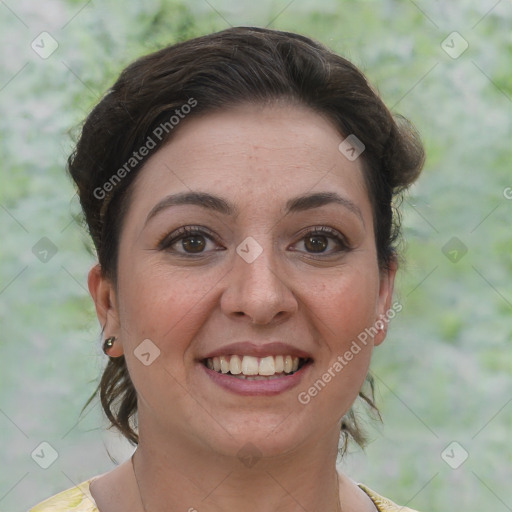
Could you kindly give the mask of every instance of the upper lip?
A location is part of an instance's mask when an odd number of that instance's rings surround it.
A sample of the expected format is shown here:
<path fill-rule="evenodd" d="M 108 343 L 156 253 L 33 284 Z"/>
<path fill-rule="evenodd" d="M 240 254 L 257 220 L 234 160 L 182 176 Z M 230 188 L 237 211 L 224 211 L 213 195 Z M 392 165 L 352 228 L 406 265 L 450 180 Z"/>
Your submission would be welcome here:
<path fill-rule="evenodd" d="M 288 355 L 305 359 L 312 359 L 311 355 L 305 351 L 289 344 L 277 341 L 262 344 L 249 341 L 242 341 L 229 344 L 218 348 L 204 356 L 202 359 L 207 359 L 219 356 L 228 355 L 246 355 L 256 357 L 261 357 L 281 355 Z"/>

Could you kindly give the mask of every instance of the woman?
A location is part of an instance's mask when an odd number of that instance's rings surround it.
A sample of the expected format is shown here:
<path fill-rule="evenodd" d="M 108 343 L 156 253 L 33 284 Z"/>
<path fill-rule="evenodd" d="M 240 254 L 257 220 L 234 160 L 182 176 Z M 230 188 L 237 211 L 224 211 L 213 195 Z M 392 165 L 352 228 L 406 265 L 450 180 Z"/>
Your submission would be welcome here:
<path fill-rule="evenodd" d="M 399 228 L 392 200 L 418 177 L 425 156 L 417 134 L 403 119 L 399 125 L 355 66 L 304 36 L 259 28 L 233 28 L 170 46 L 136 61 L 124 70 L 113 87 L 89 115 L 69 165 L 98 256 L 98 264 L 90 270 L 88 284 L 104 334 L 104 352 L 110 357 L 99 386 L 102 405 L 112 424 L 137 447 L 133 457 L 114 469 L 39 504 L 31 512 L 70 510 L 110 512 L 196 511 L 376 511 L 411 510 L 399 507 L 335 469 L 341 431 L 344 442 L 351 436 L 362 445 L 364 439 L 351 408 L 358 396 L 374 407 L 372 394 L 363 393 L 373 348 L 385 339 L 388 321 L 399 306 L 391 299 L 398 258 L 395 248 Z"/>

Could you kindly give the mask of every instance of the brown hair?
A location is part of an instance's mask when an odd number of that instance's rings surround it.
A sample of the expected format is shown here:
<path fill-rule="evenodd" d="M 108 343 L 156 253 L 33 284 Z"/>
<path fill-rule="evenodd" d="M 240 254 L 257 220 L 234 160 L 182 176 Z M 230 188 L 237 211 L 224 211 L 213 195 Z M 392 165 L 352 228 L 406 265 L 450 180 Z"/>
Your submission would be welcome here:
<path fill-rule="evenodd" d="M 75 150 L 68 160 L 68 170 L 77 186 L 81 204 L 103 273 L 115 284 L 120 231 L 130 200 L 131 184 L 149 156 L 134 153 L 152 140 L 153 152 L 168 141 L 179 126 L 170 119 L 188 111 L 185 121 L 202 113 L 228 108 L 244 102 L 263 103 L 282 98 L 308 107 L 334 122 L 342 136 L 355 135 L 365 146 L 362 158 L 365 179 L 374 215 L 375 237 L 379 267 L 385 270 L 397 257 L 396 245 L 400 234 L 400 219 L 394 201 L 419 175 L 424 159 L 424 151 L 418 135 L 410 123 L 401 116 L 393 116 L 356 66 L 317 42 L 298 34 L 254 27 L 236 27 L 175 44 L 140 58 L 124 69 L 115 83 L 86 119 Z M 97 389 L 86 404 L 90 403 L 98 391 L 104 411 L 112 424 L 133 444 L 139 443 L 136 428 L 137 397 L 123 357 L 109 359 Z M 342 429 L 346 448 L 349 435 L 363 447 L 364 437 L 352 408 L 344 418 Z M 361 389 L 360 396 L 378 414 L 373 395 L 373 380 L 369 374 L 366 381 L 370 389 L 368 395 Z"/>

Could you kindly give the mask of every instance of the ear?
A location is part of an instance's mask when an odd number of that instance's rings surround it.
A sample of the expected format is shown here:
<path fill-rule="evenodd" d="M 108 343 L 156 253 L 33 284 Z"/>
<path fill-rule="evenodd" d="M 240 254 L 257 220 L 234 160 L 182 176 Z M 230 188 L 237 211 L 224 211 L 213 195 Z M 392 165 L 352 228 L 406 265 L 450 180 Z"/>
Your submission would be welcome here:
<path fill-rule="evenodd" d="M 88 278 L 88 285 L 89 291 L 94 301 L 97 315 L 100 324 L 103 328 L 105 338 L 112 336 L 118 337 L 120 332 L 119 316 L 114 285 L 103 273 L 102 268 L 98 263 L 89 271 Z M 118 357 L 123 354 L 122 342 L 114 344 L 109 353 L 110 357 Z"/>
<path fill-rule="evenodd" d="M 376 323 L 379 328 L 379 330 L 374 338 L 374 346 L 380 345 L 386 337 L 390 318 L 389 312 L 391 309 L 394 286 L 395 278 L 398 266 L 398 262 L 396 258 L 392 258 L 387 269 L 381 271 L 379 294 Z"/>

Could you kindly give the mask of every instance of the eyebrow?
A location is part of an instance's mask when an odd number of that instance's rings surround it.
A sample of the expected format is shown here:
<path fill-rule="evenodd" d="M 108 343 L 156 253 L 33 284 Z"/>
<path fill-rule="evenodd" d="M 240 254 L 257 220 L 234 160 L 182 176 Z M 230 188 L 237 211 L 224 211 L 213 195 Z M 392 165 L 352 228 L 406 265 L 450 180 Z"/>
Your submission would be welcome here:
<path fill-rule="evenodd" d="M 224 198 L 203 192 L 185 192 L 167 196 L 160 201 L 152 208 L 147 217 L 145 223 L 146 224 L 160 212 L 171 207 L 181 205 L 193 205 L 217 212 L 224 215 L 235 216 L 239 213 L 238 208 Z M 331 204 L 337 204 L 347 209 L 359 217 L 364 225 L 364 220 L 361 211 L 357 205 L 350 200 L 341 196 L 334 192 L 318 192 L 299 196 L 288 200 L 285 205 L 284 214 L 301 212 Z"/>

